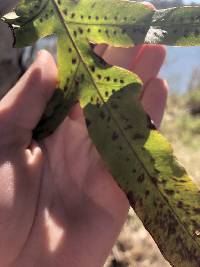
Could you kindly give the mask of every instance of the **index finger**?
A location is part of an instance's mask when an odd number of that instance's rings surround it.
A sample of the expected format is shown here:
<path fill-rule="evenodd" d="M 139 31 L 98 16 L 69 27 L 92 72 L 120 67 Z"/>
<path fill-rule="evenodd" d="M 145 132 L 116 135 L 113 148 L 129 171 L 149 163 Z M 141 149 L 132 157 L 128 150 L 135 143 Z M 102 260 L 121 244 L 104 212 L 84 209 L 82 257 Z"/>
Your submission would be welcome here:
<path fill-rule="evenodd" d="M 114 49 L 114 47 L 104 44 L 99 44 L 101 45 L 96 45 L 94 49 L 94 52 L 98 55 L 102 57 L 104 56 L 104 55 L 107 50 L 107 49 L 112 48 Z M 145 1 L 141 3 L 153 10 L 155 10 L 155 6 L 152 4 L 148 2 Z M 127 58 L 125 54 L 123 60 L 123 62 L 128 62 L 127 61 L 128 57 Z M 121 54 L 120 51 L 120 49 L 123 49 L 124 51 L 124 48 L 115 48 L 118 49 L 119 54 Z M 118 60 L 118 61 L 122 62 L 121 60 L 122 59 Z M 138 51 L 139 53 L 139 49 L 138 47 Z M 137 53 L 135 49 L 136 55 Z M 112 65 L 116 65 L 118 64 L 114 64 Z M 117 61 L 117 59 L 115 60 Z M 128 55 L 129 57 L 129 54 Z M 133 58 L 132 59 L 133 61 Z"/>

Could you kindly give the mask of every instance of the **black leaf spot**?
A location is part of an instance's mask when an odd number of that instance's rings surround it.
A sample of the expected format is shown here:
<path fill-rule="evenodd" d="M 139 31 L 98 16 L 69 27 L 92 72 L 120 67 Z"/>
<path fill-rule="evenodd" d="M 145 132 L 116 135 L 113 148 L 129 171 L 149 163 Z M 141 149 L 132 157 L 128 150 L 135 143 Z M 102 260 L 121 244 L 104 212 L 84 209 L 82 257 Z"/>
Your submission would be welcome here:
<path fill-rule="evenodd" d="M 90 120 L 86 118 L 85 120 L 86 122 L 86 126 L 89 127 L 91 125 L 91 121 Z"/>
<path fill-rule="evenodd" d="M 114 141 L 118 139 L 119 137 L 119 135 L 115 132 L 113 132 L 112 137 L 113 142 Z"/>
<path fill-rule="evenodd" d="M 67 9 L 64 9 L 63 11 L 64 15 L 67 15 L 68 11 L 67 13 Z"/>
<path fill-rule="evenodd" d="M 75 79 L 75 85 L 78 86 L 79 86 L 79 82 L 80 84 L 79 80 Z"/>
<path fill-rule="evenodd" d="M 157 181 L 158 182 L 156 178 L 152 176 L 150 178 L 153 184 L 156 185 L 157 185 Z"/>
<path fill-rule="evenodd" d="M 175 193 L 174 190 L 170 189 L 164 189 L 164 190 L 166 194 L 171 196 L 172 195 Z"/>
<path fill-rule="evenodd" d="M 137 179 L 138 183 L 143 183 L 145 179 L 145 177 L 143 173 L 142 175 L 140 175 Z"/>
<path fill-rule="evenodd" d="M 90 67 L 91 71 L 94 72 L 95 72 L 95 66 L 93 65 L 91 66 Z"/>
<path fill-rule="evenodd" d="M 106 97 L 110 96 L 109 95 L 108 91 L 106 91 L 105 94 Z"/>
<path fill-rule="evenodd" d="M 84 29 L 80 28 L 79 29 L 80 34 L 83 34 L 83 30 Z"/>
<path fill-rule="evenodd" d="M 193 211 L 198 214 L 200 214 L 200 208 L 194 208 Z"/>
<path fill-rule="evenodd" d="M 71 16 L 71 18 L 74 18 L 75 17 L 75 13 L 72 13 Z"/>
<path fill-rule="evenodd" d="M 146 190 L 145 193 L 145 198 L 147 198 L 148 197 L 150 193 L 149 190 Z"/>
<path fill-rule="evenodd" d="M 125 130 L 129 130 L 133 128 L 133 126 L 129 124 L 125 126 L 124 129 Z"/>
<path fill-rule="evenodd" d="M 183 202 L 182 201 L 178 201 L 177 206 L 177 207 L 182 209 L 183 207 Z"/>
<path fill-rule="evenodd" d="M 72 64 L 76 64 L 77 63 L 77 59 L 75 58 L 72 59 Z"/>

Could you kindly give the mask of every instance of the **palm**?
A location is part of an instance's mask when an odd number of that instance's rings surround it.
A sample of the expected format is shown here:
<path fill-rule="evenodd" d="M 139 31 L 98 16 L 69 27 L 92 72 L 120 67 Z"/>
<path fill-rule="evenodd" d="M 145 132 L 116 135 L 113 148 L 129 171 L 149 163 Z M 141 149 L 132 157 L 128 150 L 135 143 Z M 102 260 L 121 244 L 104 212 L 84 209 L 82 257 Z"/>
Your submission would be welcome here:
<path fill-rule="evenodd" d="M 45 168 L 47 177 L 52 177 L 52 182 L 62 198 L 66 208 L 68 207 L 71 212 L 78 214 L 82 209 L 87 207 L 84 202 L 96 202 L 96 204 L 104 201 L 98 198 L 98 194 L 103 186 L 105 194 L 105 187 L 109 184 L 109 180 L 112 180 L 101 159 L 90 139 L 86 128 L 84 122 L 75 121 L 69 118 L 67 118 L 63 124 L 59 128 L 56 133 L 48 138 L 43 142 L 46 159 L 45 163 L 47 167 Z M 109 192 L 110 188 L 108 188 Z M 112 198 L 111 194 L 110 198 Z"/>
<path fill-rule="evenodd" d="M 22 188 L 20 192 L 16 193 L 19 204 L 22 210 L 28 210 L 27 220 L 27 229 L 19 235 L 16 230 L 19 225 L 19 221 L 10 223 L 15 226 L 13 231 L 16 241 L 21 237 L 21 243 L 16 243 L 13 253 L 13 259 L 16 254 L 20 255 L 14 263 L 13 267 L 34 266 L 48 266 L 85 266 L 90 267 L 101 266 L 114 242 L 126 217 L 128 206 L 128 202 L 124 194 L 118 187 L 109 173 L 90 139 L 80 111 L 78 107 L 64 122 L 53 135 L 47 138 L 39 145 L 32 146 L 26 149 L 25 153 L 31 154 L 30 160 L 23 162 L 23 157 L 17 157 L 18 163 L 21 169 L 16 177 L 17 182 L 23 176 L 31 180 L 31 186 Z M 25 144 L 22 148 L 30 146 L 31 131 L 26 129 L 33 129 L 44 109 L 46 101 L 40 91 L 55 87 L 55 78 L 51 82 L 45 79 L 56 76 L 56 68 L 49 56 L 42 63 L 36 64 L 24 79 L 8 95 L 1 104 L 1 109 L 9 110 L 7 117 L 12 122 L 19 122 L 20 142 Z M 144 106 L 158 125 L 162 116 L 166 95 L 166 88 L 163 82 L 155 78 L 162 62 L 164 57 L 158 58 L 153 72 L 141 71 L 154 63 L 155 59 L 151 54 L 157 55 L 159 48 L 154 47 L 153 50 L 145 48 L 143 53 L 145 57 L 149 54 L 153 59 L 145 61 L 145 67 L 139 64 L 135 65 L 134 69 L 148 85 L 145 90 L 141 100 Z M 34 69 L 38 69 L 39 64 L 43 78 L 40 85 L 41 89 L 35 90 L 35 83 L 30 83 L 29 78 L 34 77 Z M 50 75 L 42 73 L 47 64 L 51 64 Z M 28 108 L 32 110 L 27 117 L 24 111 Z M 31 168 L 32 177 L 29 172 L 22 173 L 29 168 Z M 18 214 L 18 210 L 16 209 L 11 216 Z M 41 95 L 39 105 L 37 93 Z M 48 92 L 48 100 L 53 90 Z M 0 255 L 0 264 L 3 256 Z M 20 95 L 19 102 L 16 97 Z M 155 88 L 160 89 L 155 92 Z M 27 201 L 23 196 L 27 196 Z M 33 264 L 30 263 L 30 258 Z"/>
<path fill-rule="evenodd" d="M 119 231 L 127 213 L 128 203 L 124 195 L 116 185 L 112 178 L 106 170 L 88 136 L 85 126 L 81 123 L 67 118 L 55 134 L 45 140 L 41 145 L 44 152 L 43 181 L 40 190 L 40 196 L 38 204 L 38 210 L 35 219 L 34 224 L 21 257 L 16 266 L 23 266 L 27 261 L 27 257 L 37 243 L 37 251 L 43 251 L 44 266 L 63 266 L 63 260 L 67 266 L 81 266 L 81 261 L 87 263 L 86 266 L 95 266 L 95 262 L 91 256 L 98 255 L 98 247 L 104 246 L 104 249 L 100 256 L 102 264 Z M 75 259 L 74 255 L 79 247 L 81 248 Z M 90 254 L 86 253 L 85 248 L 90 248 Z M 114 234 L 109 230 L 114 228 Z M 57 257 L 62 254 L 62 258 Z"/>

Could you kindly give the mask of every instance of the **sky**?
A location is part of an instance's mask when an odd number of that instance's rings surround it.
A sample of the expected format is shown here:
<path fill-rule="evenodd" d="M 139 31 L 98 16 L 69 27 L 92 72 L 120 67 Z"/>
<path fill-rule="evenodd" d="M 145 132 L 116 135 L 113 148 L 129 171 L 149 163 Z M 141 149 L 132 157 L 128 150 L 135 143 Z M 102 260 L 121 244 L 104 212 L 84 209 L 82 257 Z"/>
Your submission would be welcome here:
<path fill-rule="evenodd" d="M 170 92 L 184 93 L 188 88 L 192 75 L 193 71 L 198 70 L 199 74 L 200 72 L 200 47 L 167 47 L 167 56 L 165 62 L 165 63 L 162 68 L 159 76 L 164 79 L 167 80 L 170 86 Z"/>
<path fill-rule="evenodd" d="M 185 5 L 186 4 L 188 4 L 193 1 L 190 0 L 184 0 Z M 192 2 L 200 3 L 200 0 L 195 0 Z"/>

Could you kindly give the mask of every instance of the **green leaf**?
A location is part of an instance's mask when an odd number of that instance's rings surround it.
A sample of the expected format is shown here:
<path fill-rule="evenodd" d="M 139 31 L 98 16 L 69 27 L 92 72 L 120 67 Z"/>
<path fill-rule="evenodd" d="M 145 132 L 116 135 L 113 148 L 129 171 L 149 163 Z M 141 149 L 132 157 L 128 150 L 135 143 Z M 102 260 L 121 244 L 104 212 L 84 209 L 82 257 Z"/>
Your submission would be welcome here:
<path fill-rule="evenodd" d="M 148 116 L 144 114 L 141 106 L 138 101 L 140 91 L 136 80 L 135 82 L 125 85 L 123 89 L 115 93 L 109 98 L 107 102 L 97 106 L 90 104 L 85 107 L 85 112 L 91 136 L 96 146 L 106 163 L 109 170 L 115 178 L 127 196 L 131 205 L 142 221 L 146 229 L 150 232 L 164 256 L 166 257 L 173 266 L 190 267 L 200 267 L 200 191 L 174 156 L 172 148 L 165 138 L 156 130 Z"/>
<path fill-rule="evenodd" d="M 163 10 L 159 10 L 155 12 L 152 23 L 151 28 L 146 38 L 146 42 L 151 43 L 162 43 L 168 45 L 180 45 L 189 46 L 200 45 L 200 7 L 181 7 L 177 8 L 172 8 Z"/>
<path fill-rule="evenodd" d="M 12 26 L 15 34 L 16 46 L 22 46 L 29 45 L 45 36 L 56 34 L 58 42 L 58 64 L 60 76 L 60 88 L 56 92 L 34 134 L 38 138 L 43 138 L 52 132 L 57 127 L 67 114 L 73 104 L 79 100 L 84 112 L 90 135 L 113 176 L 127 195 L 132 206 L 142 220 L 146 228 L 152 235 L 164 255 L 174 266 L 191 267 L 200 267 L 200 191 L 173 155 L 172 149 L 169 144 L 154 127 L 152 122 L 143 110 L 139 101 L 141 83 L 138 77 L 125 70 L 110 66 L 92 52 L 91 43 L 105 43 L 116 46 L 128 47 L 140 43 L 160 43 L 184 45 L 198 45 L 200 41 L 197 30 L 199 23 L 200 7 L 188 7 L 157 11 L 151 10 L 138 3 L 119 0 L 42 0 L 21 0 L 16 10 L 17 19 L 3 19 Z"/>
<path fill-rule="evenodd" d="M 30 1 L 22 0 L 16 9 L 17 19 L 4 19 L 13 27 L 15 38 L 15 46 L 20 47 L 29 45 L 41 38 L 49 35 L 56 34 L 58 41 L 58 64 L 60 76 L 60 88 L 64 91 L 57 93 L 50 103 L 45 113 L 34 134 L 35 137 L 42 138 L 50 134 L 63 120 L 73 104 L 77 101 L 80 90 L 90 82 L 95 83 L 99 80 L 100 74 L 104 80 L 106 75 L 104 70 L 110 67 L 97 58 L 90 50 L 88 41 L 93 42 L 115 44 L 127 47 L 133 45 L 135 38 L 135 43 L 143 42 L 147 33 L 154 12 L 140 4 L 113 0 L 94 1 L 88 0 L 75 1 L 71 0 L 43 0 L 45 1 L 34 0 Z M 87 50 L 82 49 L 82 44 L 88 45 Z M 127 10 L 131 10 L 131 16 L 127 16 Z M 112 9 L 114 12 L 108 16 L 108 11 Z M 59 93 L 59 98 L 62 104 L 57 101 Z M 87 79 L 83 83 L 83 77 Z M 80 86 L 79 90 L 76 88 Z"/>

